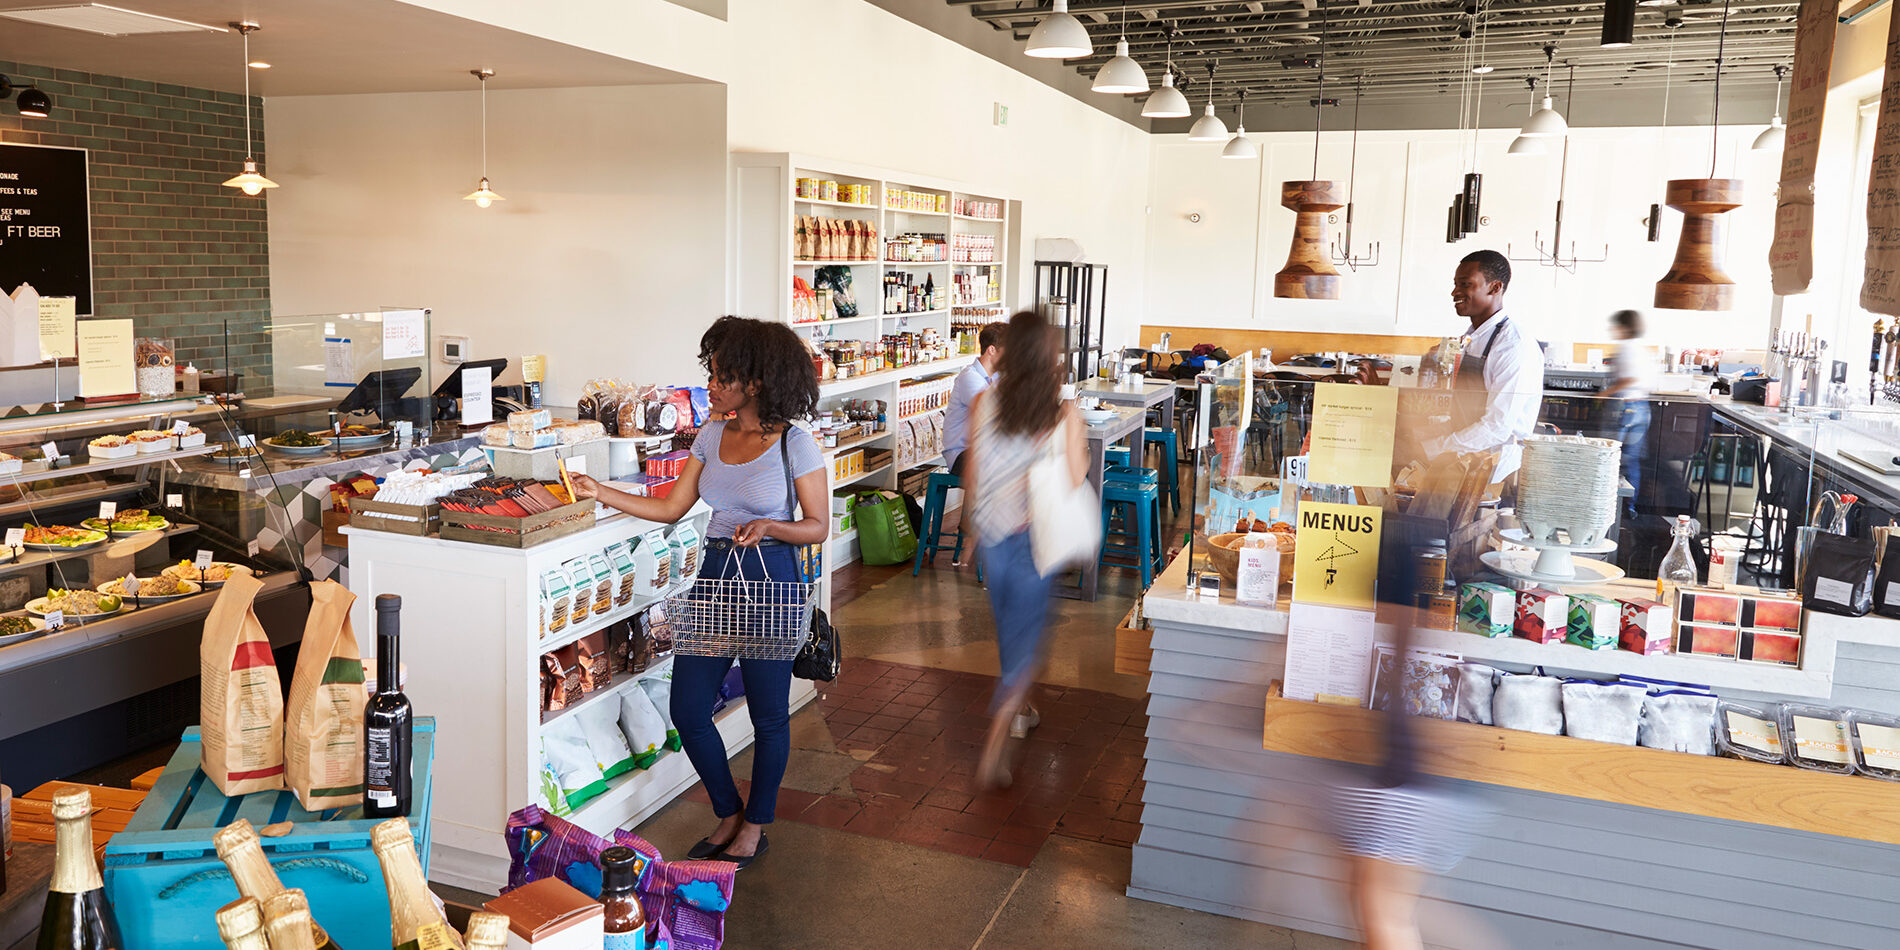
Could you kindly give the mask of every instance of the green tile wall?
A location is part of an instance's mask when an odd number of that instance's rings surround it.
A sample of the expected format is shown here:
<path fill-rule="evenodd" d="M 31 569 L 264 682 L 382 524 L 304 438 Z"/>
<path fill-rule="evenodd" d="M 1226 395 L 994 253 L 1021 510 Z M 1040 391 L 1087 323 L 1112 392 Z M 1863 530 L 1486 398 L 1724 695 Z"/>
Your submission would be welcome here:
<path fill-rule="evenodd" d="M 174 338 L 180 362 L 191 360 L 201 369 L 233 369 L 244 374 L 247 394 L 270 393 L 269 281 L 266 195 L 251 197 L 219 184 L 239 171 L 245 155 L 243 95 L 0 60 L 0 72 L 19 86 L 33 85 L 52 97 L 53 113 L 45 119 L 21 117 L 13 100 L 0 104 L 0 142 L 88 148 L 96 317 L 132 317 L 139 335 Z M 251 102 L 257 159 L 263 163 L 261 98 Z"/>

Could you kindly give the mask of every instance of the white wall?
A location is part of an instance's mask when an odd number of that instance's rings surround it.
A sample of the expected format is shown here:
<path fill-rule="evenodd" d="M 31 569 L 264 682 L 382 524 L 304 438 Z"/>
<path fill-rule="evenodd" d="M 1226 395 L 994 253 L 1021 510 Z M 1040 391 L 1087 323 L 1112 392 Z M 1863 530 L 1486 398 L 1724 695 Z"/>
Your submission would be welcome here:
<path fill-rule="evenodd" d="M 1090 261 L 1110 266 L 1110 342 L 1133 341 L 1140 322 L 1146 236 L 1145 203 L 1151 153 L 1146 132 L 862 0 L 732 0 L 728 7 L 733 39 L 728 76 L 729 139 L 734 150 L 801 152 L 969 183 L 1021 201 L 1022 248 L 1015 265 L 1016 277 L 1030 278 L 1035 237 L 1073 237 L 1081 243 Z M 992 126 L 992 107 L 998 101 L 1010 108 L 1007 127 Z M 1033 293 L 1026 278 L 1019 283 L 1017 305 L 1029 305 Z"/>
<path fill-rule="evenodd" d="M 1537 158 L 1503 154 L 1515 132 L 1496 129 L 1479 136 L 1485 226 L 1455 245 L 1445 241 L 1447 207 L 1461 184 L 1470 140 L 1450 131 L 1360 133 L 1354 240 L 1359 254 L 1380 242 L 1380 265 L 1345 273 L 1340 301 L 1285 300 L 1272 297 L 1272 277 L 1285 261 L 1295 215 L 1279 205 L 1281 182 L 1314 176 L 1312 133 L 1261 134 L 1262 160 L 1221 160 L 1218 147 L 1173 136 L 1156 137 L 1145 314 L 1150 324 L 1425 335 L 1456 333 L 1463 322 L 1449 310 L 1449 283 L 1459 258 L 1486 246 L 1516 257 L 1532 257 L 1536 238 L 1550 242 L 1562 157 L 1558 149 Z M 1545 340 L 1604 341 L 1607 315 L 1625 307 L 1649 310 L 1654 288 L 1673 256 L 1682 216 L 1665 208 L 1662 241 L 1647 244 L 1642 223 L 1651 201 L 1661 201 L 1665 178 L 1708 176 L 1711 141 L 1706 127 L 1670 130 L 1666 149 L 1658 129 L 1579 129 L 1572 133 L 1563 240 L 1565 255 L 1608 258 L 1605 263 L 1579 265 L 1574 272 L 1516 260 L 1508 307 Z M 1780 153 L 1751 152 L 1754 127 L 1723 128 L 1718 173 L 1746 180 L 1745 206 L 1729 213 L 1725 253 L 1729 274 L 1739 282 L 1737 309 L 1727 313 L 1657 311 L 1651 322 L 1658 342 L 1760 345 L 1770 299 L 1764 264 L 1773 211 L 1772 182 Z M 1347 182 L 1351 137 L 1328 132 L 1322 140 L 1318 177 Z"/>
<path fill-rule="evenodd" d="M 490 91 L 489 169 L 494 188 L 507 199 L 484 211 L 461 199 L 478 179 L 478 100 L 476 92 L 280 98 L 268 102 L 267 142 L 273 178 L 282 186 L 269 194 L 273 310 L 280 315 L 359 311 L 383 305 L 432 307 L 434 334 L 468 335 L 473 357 L 548 355 L 548 401 L 572 406 L 583 381 L 596 375 L 674 384 L 695 381 L 698 331 L 721 311 L 725 295 L 725 99 L 722 87 L 708 84 Z"/>

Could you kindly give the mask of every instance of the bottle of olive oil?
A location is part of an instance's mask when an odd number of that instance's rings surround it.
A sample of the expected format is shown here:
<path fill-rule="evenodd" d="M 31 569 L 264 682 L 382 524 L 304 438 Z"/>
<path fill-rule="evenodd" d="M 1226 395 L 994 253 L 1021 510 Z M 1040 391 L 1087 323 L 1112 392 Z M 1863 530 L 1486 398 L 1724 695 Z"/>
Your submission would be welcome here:
<path fill-rule="evenodd" d="M 413 836 L 406 819 L 393 818 L 376 825 L 372 830 L 371 845 L 381 864 L 389 900 L 393 950 L 465 950 L 462 940 L 446 922 L 432 899 L 420 865 Z"/>
<path fill-rule="evenodd" d="M 250 897 L 243 897 L 238 900 L 226 905 L 216 912 L 216 921 L 220 936 L 228 950 L 271 950 L 264 928 L 261 909 L 258 901 Z"/>
<path fill-rule="evenodd" d="M 38 936 L 37 950 L 120 950 L 123 945 L 114 913 L 105 896 L 101 874 L 93 854 L 90 793 L 83 788 L 65 787 L 54 794 L 51 809 L 55 824 L 55 862 Z"/>

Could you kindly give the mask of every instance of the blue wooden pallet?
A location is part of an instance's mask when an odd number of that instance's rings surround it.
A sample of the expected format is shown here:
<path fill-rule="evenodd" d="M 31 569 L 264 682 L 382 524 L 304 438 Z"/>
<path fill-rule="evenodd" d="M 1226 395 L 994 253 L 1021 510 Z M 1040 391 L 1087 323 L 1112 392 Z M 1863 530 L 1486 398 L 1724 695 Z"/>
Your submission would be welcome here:
<path fill-rule="evenodd" d="M 379 863 L 370 846 L 370 833 L 379 820 L 363 819 L 361 806 L 313 813 L 303 809 L 289 791 L 260 792 L 227 799 L 202 771 L 199 729 L 185 731 L 181 744 L 127 827 L 111 839 L 104 851 L 104 885 L 119 922 L 127 950 L 189 947 L 222 948 L 214 920 L 215 910 L 240 896 L 212 841 L 217 830 L 242 817 L 258 828 L 288 820 L 296 825 L 287 836 L 262 839 L 263 848 L 286 886 L 305 890 L 315 916 L 341 947 L 379 947 L 389 942 L 390 926 L 385 886 Z M 426 874 L 429 859 L 434 717 L 418 717 L 414 727 L 412 812 L 408 819 Z"/>

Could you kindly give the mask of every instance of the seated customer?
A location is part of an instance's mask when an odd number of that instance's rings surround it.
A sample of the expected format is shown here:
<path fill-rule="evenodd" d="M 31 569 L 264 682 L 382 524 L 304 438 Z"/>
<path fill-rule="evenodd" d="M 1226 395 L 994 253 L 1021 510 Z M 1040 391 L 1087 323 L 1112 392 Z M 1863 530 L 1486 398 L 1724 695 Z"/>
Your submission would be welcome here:
<path fill-rule="evenodd" d="M 969 442 L 969 417 L 971 405 L 977 395 L 988 389 L 995 381 L 995 372 L 1002 353 L 1002 341 L 1006 324 L 1002 322 L 993 322 L 982 327 L 978 335 L 979 358 L 956 377 L 945 413 L 943 435 L 944 457 L 951 473 L 960 477 L 962 473 L 963 456 Z"/>

